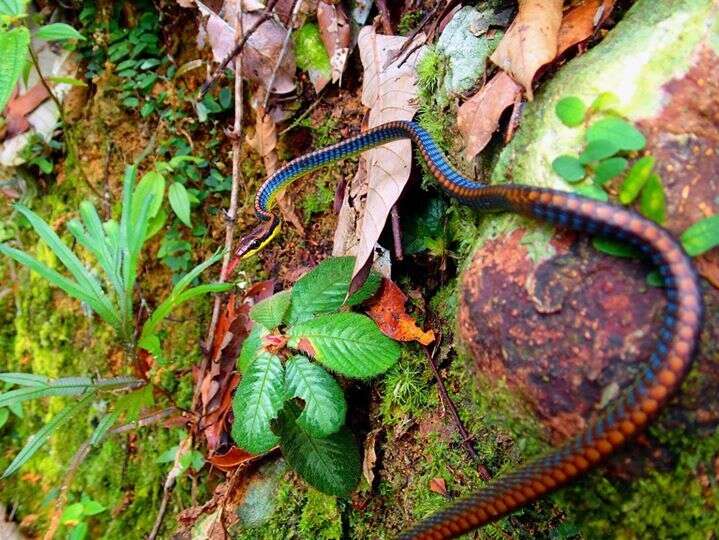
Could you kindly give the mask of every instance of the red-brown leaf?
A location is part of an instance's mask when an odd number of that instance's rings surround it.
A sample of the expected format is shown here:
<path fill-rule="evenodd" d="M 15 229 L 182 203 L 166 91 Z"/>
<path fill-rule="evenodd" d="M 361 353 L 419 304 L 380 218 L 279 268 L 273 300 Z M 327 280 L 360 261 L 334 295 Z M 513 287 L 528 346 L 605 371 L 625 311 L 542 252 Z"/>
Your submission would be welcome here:
<path fill-rule="evenodd" d="M 385 278 L 382 282 L 379 293 L 375 300 L 369 305 L 367 314 L 375 321 L 382 332 L 393 339 L 400 341 L 417 341 L 423 345 L 427 345 L 433 342 L 435 338 L 433 331 L 424 332 L 416 325 L 416 321 L 405 311 L 406 296 L 394 282 Z"/>
<path fill-rule="evenodd" d="M 251 454 L 233 445 L 225 454 L 217 454 L 209 456 L 208 460 L 211 464 L 224 471 L 229 471 L 242 464 L 253 460 L 259 457 Z"/>
<path fill-rule="evenodd" d="M 588 39 L 606 20 L 609 16 L 614 6 L 615 0 L 586 0 L 580 4 L 575 6 L 565 13 L 562 20 L 558 37 L 557 56 L 559 56 L 569 48 Z"/>
<path fill-rule="evenodd" d="M 446 497 L 448 494 L 445 481 L 442 477 L 438 477 L 430 480 L 429 485 L 429 489 L 434 492 Z"/>

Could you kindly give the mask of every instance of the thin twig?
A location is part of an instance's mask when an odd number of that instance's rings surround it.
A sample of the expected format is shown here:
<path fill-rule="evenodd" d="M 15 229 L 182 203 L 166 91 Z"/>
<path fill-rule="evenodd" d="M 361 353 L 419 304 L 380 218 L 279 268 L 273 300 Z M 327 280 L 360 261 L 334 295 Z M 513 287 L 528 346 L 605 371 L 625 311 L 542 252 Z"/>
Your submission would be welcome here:
<path fill-rule="evenodd" d="M 324 97 L 324 90 L 329 87 L 326 86 L 318 93 L 316 99 L 306 108 L 304 110 L 290 125 L 283 130 L 278 133 L 278 136 L 281 136 L 293 129 L 305 118 L 320 104 Z"/>
<path fill-rule="evenodd" d="M 390 217 L 391 215 L 391 225 L 392 231 L 395 256 L 398 261 L 403 261 L 403 255 L 401 235 L 400 218 L 396 203 L 391 207 Z"/>
<path fill-rule="evenodd" d="M 291 15 L 287 30 L 279 56 L 274 66 L 269 82 L 267 86 L 262 109 L 266 111 L 278 71 L 283 61 L 287 51 L 292 31 L 302 5 L 302 0 L 294 0 L 291 9 Z"/>
<path fill-rule="evenodd" d="M 82 180 L 95 195 L 101 200 L 102 196 L 99 192 L 90 182 L 85 172 L 80 159 L 71 129 L 66 119 L 63 105 L 53 91 L 41 71 L 38 58 L 32 46 L 29 46 L 28 49 L 31 59 L 41 83 L 57 107 L 61 122 L 63 126 L 63 132 L 66 144 L 68 150 L 73 156 Z"/>

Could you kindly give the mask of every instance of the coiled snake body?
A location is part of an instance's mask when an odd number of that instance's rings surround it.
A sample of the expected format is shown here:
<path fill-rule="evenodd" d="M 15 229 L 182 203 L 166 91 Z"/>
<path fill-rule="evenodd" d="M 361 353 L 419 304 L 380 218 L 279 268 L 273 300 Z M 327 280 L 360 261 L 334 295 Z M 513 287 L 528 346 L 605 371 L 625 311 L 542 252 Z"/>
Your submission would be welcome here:
<path fill-rule="evenodd" d="M 491 482 L 477 493 L 455 502 L 444 510 L 430 516 L 399 536 L 404 539 L 438 539 L 451 538 L 495 520 L 557 489 L 593 468 L 648 425 L 680 385 L 690 367 L 699 336 L 702 316 L 702 298 L 696 273 L 690 260 L 676 241 L 666 230 L 628 209 L 557 190 L 518 185 L 487 185 L 470 180 L 455 170 L 426 131 L 413 122 L 397 121 L 376 127 L 339 143 L 299 157 L 277 171 L 259 188 L 255 201 L 255 211 L 260 224 L 240 241 L 232 265 L 262 249 L 278 233 L 280 221 L 269 210 L 279 190 L 309 172 L 344 158 L 397 139 L 409 138 L 416 144 L 429 169 L 444 190 L 462 203 L 483 210 L 514 212 L 575 230 L 616 238 L 633 244 L 650 257 L 663 276 L 668 300 L 656 348 L 638 377 L 591 427 L 553 452 Z"/>

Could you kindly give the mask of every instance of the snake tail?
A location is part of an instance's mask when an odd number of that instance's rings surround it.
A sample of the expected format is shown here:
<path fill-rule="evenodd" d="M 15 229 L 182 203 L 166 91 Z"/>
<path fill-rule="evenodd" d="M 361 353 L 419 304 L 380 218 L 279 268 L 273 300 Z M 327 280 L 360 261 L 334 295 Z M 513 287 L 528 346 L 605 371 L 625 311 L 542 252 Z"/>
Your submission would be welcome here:
<path fill-rule="evenodd" d="M 409 138 L 415 143 L 433 176 L 447 193 L 464 204 L 486 211 L 509 211 L 582 232 L 615 238 L 633 244 L 653 260 L 664 278 L 667 302 L 655 349 L 635 380 L 586 431 L 550 453 L 492 481 L 478 492 L 453 503 L 446 509 L 430 516 L 399 536 L 403 539 L 441 539 L 452 538 L 500 518 L 572 481 L 596 466 L 644 429 L 654 418 L 680 386 L 691 365 L 699 337 L 703 309 L 700 285 L 691 261 L 671 234 L 658 225 L 623 207 L 586 198 L 564 191 L 513 184 L 488 185 L 471 180 L 454 169 L 428 133 L 415 123 L 400 121 L 382 125 L 341 142 L 297 158 L 279 170 L 262 185 L 255 198 L 255 211 L 259 220 L 266 221 L 273 218 L 270 209 L 279 190 L 311 171 L 394 140 Z"/>

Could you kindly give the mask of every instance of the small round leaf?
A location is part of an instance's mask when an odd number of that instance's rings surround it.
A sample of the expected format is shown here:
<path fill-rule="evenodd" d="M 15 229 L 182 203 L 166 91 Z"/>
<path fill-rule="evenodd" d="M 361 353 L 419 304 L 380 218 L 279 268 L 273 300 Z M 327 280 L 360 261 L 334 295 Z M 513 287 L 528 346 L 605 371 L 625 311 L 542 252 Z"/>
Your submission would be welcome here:
<path fill-rule="evenodd" d="M 584 119 L 586 111 L 586 107 L 580 98 L 573 96 L 569 96 L 559 100 L 555 106 L 556 114 L 562 123 L 569 127 L 575 127 L 581 124 Z"/>
<path fill-rule="evenodd" d="M 558 157 L 553 161 L 552 166 L 553 170 L 560 176 L 567 181 L 573 183 L 582 180 L 586 174 L 584 168 L 578 159 L 572 156 L 567 155 L 563 155 Z"/>

